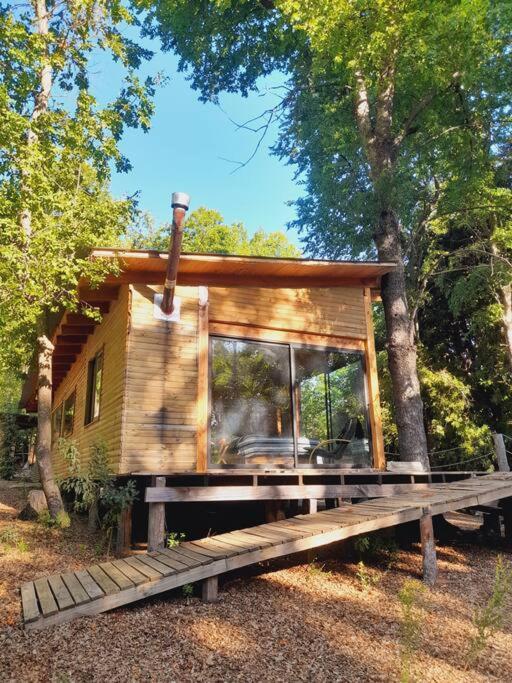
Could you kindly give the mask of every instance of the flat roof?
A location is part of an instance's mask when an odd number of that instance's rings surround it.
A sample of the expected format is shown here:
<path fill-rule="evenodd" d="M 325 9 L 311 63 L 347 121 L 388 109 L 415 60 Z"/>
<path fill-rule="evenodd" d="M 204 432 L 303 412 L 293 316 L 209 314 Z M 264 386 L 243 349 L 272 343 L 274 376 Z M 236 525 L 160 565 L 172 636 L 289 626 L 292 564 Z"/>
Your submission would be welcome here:
<path fill-rule="evenodd" d="M 284 258 L 207 254 L 183 253 L 180 259 L 178 278 L 178 283 L 187 284 L 227 284 L 248 286 L 253 282 L 262 286 L 272 284 L 286 286 L 288 279 L 291 286 L 315 284 L 319 287 L 323 281 L 326 286 L 355 282 L 377 287 L 381 276 L 395 269 L 395 264 L 371 261 L 340 261 L 292 258 Z M 162 282 L 167 264 L 168 255 L 154 250 L 134 250 L 100 248 L 92 250 L 91 258 L 112 258 L 118 260 L 122 273 L 108 276 L 108 282 L 121 281 L 143 281 Z"/>

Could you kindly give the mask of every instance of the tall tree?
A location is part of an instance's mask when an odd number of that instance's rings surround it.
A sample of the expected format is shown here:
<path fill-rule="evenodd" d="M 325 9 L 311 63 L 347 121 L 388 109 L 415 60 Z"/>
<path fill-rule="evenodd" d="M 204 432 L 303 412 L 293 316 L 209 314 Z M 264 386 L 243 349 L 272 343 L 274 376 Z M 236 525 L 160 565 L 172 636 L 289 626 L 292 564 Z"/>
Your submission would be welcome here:
<path fill-rule="evenodd" d="M 106 268 L 90 261 L 87 255 L 90 247 L 116 240 L 132 213 L 134 202 L 114 199 L 109 193 L 108 181 L 113 164 L 120 171 L 129 169 L 129 164 L 119 150 L 118 143 L 126 126 L 147 128 L 152 110 L 153 81 L 140 82 L 136 74 L 137 66 L 152 55 L 125 36 L 126 26 L 137 21 L 122 2 L 115 0 L 34 0 L 0 8 L 0 247 L 3 255 L 0 264 L 0 353 L 11 368 L 23 368 L 37 340 L 39 377 L 38 388 L 39 407 L 38 460 L 42 483 L 51 515 L 56 516 L 62 509 L 62 501 L 53 476 L 50 458 L 51 370 L 52 346 L 49 337 L 53 315 L 63 307 L 78 308 L 77 283 L 81 277 L 88 277 L 93 284 L 99 282 Z M 101 105 L 94 96 L 89 77 L 90 61 L 102 53 L 124 68 L 124 80 L 118 96 L 109 103 Z"/>
<path fill-rule="evenodd" d="M 183 240 L 183 251 L 195 253 L 209 253 L 295 258 L 300 257 L 301 251 L 287 239 L 285 234 L 279 231 L 268 233 L 260 229 L 250 236 L 242 223 L 226 224 L 222 215 L 216 210 L 200 207 L 188 215 Z M 148 248 L 167 251 L 171 226 L 166 224 L 157 227 L 151 215 L 142 212 L 125 238 L 131 248 Z"/>
<path fill-rule="evenodd" d="M 258 87 L 258 78 L 279 69 L 289 76 L 281 102 L 263 114 L 264 127 L 277 117 L 283 132 L 274 152 L 295 164 L 304 176 L 308 194 L 297 202 L 299 228 L 306 231 L 305 243 L 314 253 L 333 255 L 376 253 L 380 260 L 396 263 L 396 269 L 382 280 L 382 295 L 387 331 L 387 349 L 400 454 L 404 460 L 418 460 L 428 467 L 427 446 L 418 376 L 414 319 L 407 294 L 405 264 L 414 261 L 412 247 L 437 207 L 440 196 L 438 174 L 454 172 L 482 142 L 474 107 L 491 116 L 506 109 L 503 86 L 509 54 L 510 7 L 487 0 L 338 0 L 301 2 L 297 0 L 183 2 L 179 0 L 146 0 L 138 4 L 150 10 L 146 30 L 161 37 L 164 48 L 178 52 L 182 69 L 189 69 L 191 81 L 204 100 L 215 100 L 221 91 L 247 92 Z M 421 267 L 411 266 L 419 279 Z"/>

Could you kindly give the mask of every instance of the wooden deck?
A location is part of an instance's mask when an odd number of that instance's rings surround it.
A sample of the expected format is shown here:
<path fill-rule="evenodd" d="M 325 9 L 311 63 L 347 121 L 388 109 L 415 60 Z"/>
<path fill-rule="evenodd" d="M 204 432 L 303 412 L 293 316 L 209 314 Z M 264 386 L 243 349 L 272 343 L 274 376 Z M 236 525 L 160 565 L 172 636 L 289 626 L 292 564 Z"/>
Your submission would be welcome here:
<path fill-rule="evenodd" d="M 432 484 L 424 489 L 400 493 L 391 497 L 374 499 L 312 514 L 299 516 L 181 544 L 171 550 L 166 549 L 102 563 L 81 571 L 59 574 L 24 584 L 21 588 L 23 618 L 27 629 L 37 629 L 66 622 L 81 616 L 97 614 L 190 583 L 205 580 L 248 565 L 330 544 L 354 536 L 416 520 L 512 497 L 512 473 L 497 473 L 455 482 Z"/>

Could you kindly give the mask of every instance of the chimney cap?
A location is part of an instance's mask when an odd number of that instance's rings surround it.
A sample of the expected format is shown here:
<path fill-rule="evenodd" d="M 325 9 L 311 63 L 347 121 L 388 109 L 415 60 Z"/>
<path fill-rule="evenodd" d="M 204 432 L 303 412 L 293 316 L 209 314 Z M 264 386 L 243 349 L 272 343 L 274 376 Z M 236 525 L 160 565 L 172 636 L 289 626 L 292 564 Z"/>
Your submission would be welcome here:
<path fill-rule="evenodd" d="M 184 209 L 185 211 L 188 210 L 190 203 L 190 196 L 183 192 L 174 192 L 172 195 L 171 205 L 173 209 L 179 207 Z"/>

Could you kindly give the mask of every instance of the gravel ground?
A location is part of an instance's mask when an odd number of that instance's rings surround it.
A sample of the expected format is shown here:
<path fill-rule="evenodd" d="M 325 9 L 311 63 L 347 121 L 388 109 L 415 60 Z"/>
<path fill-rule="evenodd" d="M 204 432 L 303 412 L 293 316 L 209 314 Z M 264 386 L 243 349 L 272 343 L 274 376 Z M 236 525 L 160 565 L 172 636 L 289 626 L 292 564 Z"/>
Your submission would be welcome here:
<path fill-rule="evenodd" d="M 420 555 L 416 546 L 410 552 L 400 551 L 391 570 L 371 564 L 367 569 L 368 581 L 363 586 L 354 563 L 339 561 L 331 550 L 331 557 L 308 564 L 275 562 L 238 576 L 229 576 L 222 587 L 218 604 L 205 605 L 196 598 L 185 599 L 179 590 L 106 614 L 37 632 L 25 633 L 20 626 L 18 586 L 24 581 L 67 568 L 76 569 L 101 559 L 96 542 L 78 519 L 66 532 L 44 530 L 37 523 L 12 521 L 21 504 L 20 491 L 0 491 L 0 534 L 13 528 L 29 547 L 25 550 L 0 543 L 0 681 L 44 682 L 213 681 L 398 681 L 400 677 L 401 610 L 397 595 L 406 578 L 420 578 Z M 464 671 L 468 643 L 474 632 L 472 617 L 475 607 L 484 604 L 491 591 L 497 552 L 489 548 L 461 545 L 438 548 L 440 577 L 435 589 L 425 593 L 420 614 L 420 636 L 413 664 L 413 681 L 512 681 L 512 632 L 509 626 L 493 636 L 474 668 Z"/>

